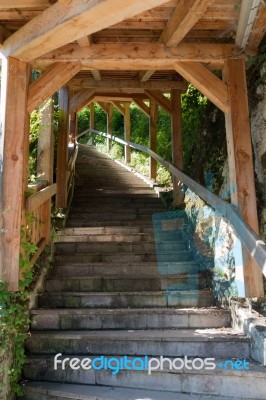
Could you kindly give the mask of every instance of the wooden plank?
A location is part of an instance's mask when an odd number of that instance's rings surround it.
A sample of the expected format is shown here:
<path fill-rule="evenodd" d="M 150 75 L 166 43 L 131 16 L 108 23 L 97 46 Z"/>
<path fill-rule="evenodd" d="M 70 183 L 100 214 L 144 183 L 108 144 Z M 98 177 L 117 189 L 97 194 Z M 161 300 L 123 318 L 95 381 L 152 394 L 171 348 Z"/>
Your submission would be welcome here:
<path fill-rule="evenodd" d="M 107 115 L 108 112 L 108 104 L 107 104 L 103 102 L 98 102 L 98 104 Z"/>
<path fill-rule="evenodd" d="M 4 42 L 2 52 L 6 56 L 11 55 L 25 61 L 31 61 L 40 56 L 74 41 L 132 17 L 144 11 L 166 3 L 166 0 L 151 0 L 147 1 L 137 0 L 128 0 L 125 4 L 125 0 L 97 0 L 93 1 L 75 0 L 70 0 L 66 1 L 59 1 L 45 10 L 41 14 L 30 21 Z"/>
<path fill-rule="evenodd" d="M 150 117 L 150 107 L 145 104 L 143 100 L 135 98 L 134 97 L 133 101 L 143 112 L 145 114 L 149 117 Z"/>
<path fill-rule="evenodd" d="M 159 42 L 167 45 L 168 46 L 176 46 L 180 43 L 193 27 L 203 16 L 207 9 L 215 0 L 180 0 L 177 6 L 161 36 Z"/>
<path fill-rule="evenodd" d="M 39 191 L 26 199 L 26 207 L 28 212 L 33 212 L 48 200 L 50 199 L 56 194 L 57 190 L 57 184 L 53 184 Z"/>
<path fill-rule="evenodd" d="M 8 9 L 15 9 L 13 8 L 20 9 L 28 8 L 39 9 L 43 9 L 43 8 L 51 6 L 51 4 L 50 0 L 11 0 L 13 1 L 7 0 L 0 0 L 0 8 L 1 10 Z"/>
<path fill-rule="evenodd" d="M 96 82 L 97 81 L 101 81 L 101 75 L 99 71 L 97 70 L 92 70 L 91 72 Z"/>
<path fill-rule="evenodd" d="M 125 109 L 122 104 L 121 104 L 117 101 L 112 101 L 112 103 L 120 113 L 121 113 L 124 117 L 126 113 Z"/>
<path fill-rule="evenodd" d="M 95 129 L 95 115 L 94 102 L 91 102 L 90 105 L 90 129 Z"/>
<path fill-rule="evenodd" d="M 231 194 L 231 202 L 237 206 L 245 222 L 257 233 L 259 232 L 258 223 L 255 182 L 251 138 L 248 103 L 246 80 L 245 62 L 241 60 L 229 60 L 226 64 L 225 78 L 228 88 L 230 103 L 230 109 L 226 116 L 226 129 L 228 149 L 229 170 Z M 244 274 L 246 297 L 259 297 L 264 295 L 263 283 L 261 270 L 244 253 L 244 258 L 246 262 L 243 269 Z"/>
<path fill-rule="evenodd" d="M 54 103 L 52 97 L 43 105 L 42 109 L 42 113 L 38 140 L 37 157 L 37 175 L 38 179 L 46 180 L 49 186 L 53 181 L 53 173 L 54 151 L 54 131 L 53 127 L 54 115 Z"/>
<path fill-rule="evenodd" d="M 78 111 L 87 105 L 91 100 L 94 94 L 94 90 L 92 89 L 83 89 L 74 95 L 74 96 L 70 101 L 69 108 L 69 112 L 72 113 L 75 111 Z"/>
<path fill-rule="evenodd" d="M 10 290 L 14 291 L 18 289 L 19 271 L 20 238 L 21 218 L 21 214 L 24 207 L 24 192 L 25 180 L 27 180 L 26 171 L 27 157 L 29 145 L 29 115 L 27 111 L 27 99 L 30 74 L 29 66 L 25 63 L 11 58 L 7 60 L 2 59 L 2 68 L 8 73 L 1 79 L 7 81 L 2 85 L 2 90 L 6 89 L 5 119 L 3 135 L 4 139 L 4 154 L 3 165 L 2 188 L 2 205 L 3 207 L 2 224 L 3 231 L 0 236 L 1 240 L 1 258 L 4 262 L 2 272 L 2 277 L 8 284 Z M 3 68 L 3 64 L 8 64 L 4 67 Z"/>
<path fill-rule="evenodd" d="M 227 87 L 224 82 L 223 82 L 203 65 L 199 63 L 193 62 L 189 63 L 185 62 L 186 63 L 175 63 L 174 67 L 177 72 L 184 77 L 187 81 L 191 83 L 200 91 L 205 95 L 218 107 L 224 112 L 228 112 L 229 108 L 229 101 L 228 96 Z"/>
<path fill-rule="evenodd" d="M 75 75 L 79 72 L 81 68 L 80 64 L 72 64 L 74 63 L 67 64 L 55 63 L 36 80 L 30 84 L 29 90 L 28 107 L 28 111 L 31 112 L 40 105 L 47 99 L 63 86 Z"/>
<path fill-rule="evenodd" d="M 58 133 L 57 156 L 57 175 L 56 177 L 57 187 L 56 206 L 59 208 L 67 208 L 67 174 L 68 152 L 68 124 L 69 102 L 69 92 L 67 87 L 64 87 L 59 90 L 58 99 L 59 121 Z"/>
<path fill-rule="evenodd" d="M 127 101 L 124 105 L 125 113 L 124 122 L 125 130 L 124 128 L 125 136 L 125 140 L 127 141 L 131 141 L 131 133 L 130 114 L 130 103 L 128 102 Z M 130 147 L 126 145 L 125 148 L 125 162 L 129 164 L 130 164 L 131 160 L 131 149 Z"/>
<path fill-rule="evenodd" d="M 156 152 L 157 146 L 157 127 L 158 107 L 157 102 L 156 102 L 152 99 L 150 102 L 150 125 L 149 129 L 150 149 L 155 152 Z M 157 163 L 155 159 L 151 157 L 149 157 L 149 175 L 150 179 L 156 181 L 157 173 Z"/>
<path fill-rule="evenodd" d="M 69 130 L 70 144 L 71 142 L 74 146 L 76 141 L 77 127 L 77 114 L 76 112 L 72 112 L 70 115 L 69 122 Z"/>
<path fill-rule="evenodd" d="M 181 97 L 182 91 L 174 89 L 171 92 L 172 111 L 171 120 L 172 142 L 172 162 L 175 167 L 182 171 L 183 169 L 183 154 L 182 131 L 182 120 L 181 101 Z M 178 206 L 179 205 L 183 204 L 184 197 L 184 193 L 182 191 L 183 184 L 177 178 L 173 177 L 173 195 L 174 205 Z"/>
<path fill-rule="evenodd" d="M 265 2 L 261 2 L 261 5 L 258 14 L 251 31 L 247 45 L 247 51 L 252 52 L 256 52 L 262 40 L 266 33 L 266 2 L 264 1 Z"/>
<path fill-rule="evenodd" d="M 171 114 L 172 112 L 172 108 L 171 101 L 163 95 L 160 91 L 150 90 L 146 90 L 145 93 L 161 107 L 168 113 Z"/>
<path fill-rule="evenodd" d="M 102 89 L 106 90 L 110 88 L 111 89 L 142 89 L 170 91 L 172 89 L 187 90 L 187 83 L 182 80 L 178 81 L 170 80 L 158 80 L 154 81 L 142 82 L 134 79 L 130 80 L 125 79 L 121 80 L 117 79 L 104 80 L 96 82 L 94 79 L 88 79 L 72 78 L 68 85 L 72 88 L 88 89 L 89 88 Z"/>
<path fill-rule="evenodd" d="M 127 70 L 146 69 L 146 65 L 153 66 L 152 70 L 163 70 L 172 69 L 174 61 L 197 61 L 205 63 L 217 60 L 225 60 L 229 58 L 245 58 L 241 50 L 233 44 L 214 44 L 202 43 L 198 44 L 192 43 L 181 44 L 177 47 L 169 48 L 161 44 L 153 43 L 141 43 L 137 45 L 130 43 L 103 45 L 105 44 L 95 44 L 82 48 L 74 43 L 65 46 L 54 52 L 48 53 L 36 60 L 37 65 L 48 63 L 61 62 L 73 62 L 82 63 L 85 68 L 91 70 Z"/>

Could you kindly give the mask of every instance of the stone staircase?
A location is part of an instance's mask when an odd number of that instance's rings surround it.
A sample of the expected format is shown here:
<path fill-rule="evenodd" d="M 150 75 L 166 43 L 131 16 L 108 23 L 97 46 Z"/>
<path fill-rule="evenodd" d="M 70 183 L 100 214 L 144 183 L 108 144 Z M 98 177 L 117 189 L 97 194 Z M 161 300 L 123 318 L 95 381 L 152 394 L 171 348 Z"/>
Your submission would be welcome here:
<path fill-rule="evenodd" d="M 113 161 L 88 147 L 81 146 L 78 158 L 76 188 L 66 227 L 61 234 L 56 245 L 54 266 L 46 282 L 46 288 L 39 298 L 39 308 L 31 311 L 31 335 L 26 344 L 28 355 L 24 370 L 24 382 L 25 400 L 72 399 L 97 400 L 159 400 L 190 399 L 194 400 L 215 399 L 265 399 L 265 369 L 255 363 L 249 363 L 250 370 L 225 368 L 227 359 L 249 359 L 250 343 L 248 338 L 232 330 L 228 311 L 214 306 L 210 278 L 201 271 L 179 229 L 166 229 L 160 236 L 160 240 L 154 239 L 152 215 L 164 212 L 164 206 L 153 190 L 142 180 Z M 93 360 L 102 356 L 109 363 L 111 358 L 127 356 L 131 363 L 138 357 L 138 370 L 130 371 L 124 368 L 117 373 L 112 369 L 72 369 L 67 361 L 64 370 L 61 363 L 54 369 L 54 356 L 59 353 L 63 354 L 58 359 L 76 359 L 76 364 L 87 358 Z M 171 370 L 169 361 L 165 361 L 164 368 L 149 373 L 140 368 L 146 357 L 153 358 L 167 357 L 171 362 L 178 357 L 181 367 Z M 197 358 L 215 358 L 215 369 L 193 368 L 181 365 L 187 357 L 190 363 Z"/>

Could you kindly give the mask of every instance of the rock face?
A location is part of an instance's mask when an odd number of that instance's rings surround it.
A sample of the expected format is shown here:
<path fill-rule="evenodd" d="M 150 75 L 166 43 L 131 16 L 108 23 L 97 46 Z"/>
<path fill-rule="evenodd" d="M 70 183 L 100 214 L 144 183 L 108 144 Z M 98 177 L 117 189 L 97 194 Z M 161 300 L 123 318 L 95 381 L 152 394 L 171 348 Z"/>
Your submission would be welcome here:
<path fill-rule="evenodd" d="M 255 171 L 259 185 L 259 188 L 261 192 L 260 211 L 260 221 L 261 233 L 265 241 L 266 237 L 266 63 L 264 63 L 260 71 L 260 83 L 256 90 L 256 101 L 251 112 L 251 127 L 252 139 L 254 151 L 254 161 Z"/>

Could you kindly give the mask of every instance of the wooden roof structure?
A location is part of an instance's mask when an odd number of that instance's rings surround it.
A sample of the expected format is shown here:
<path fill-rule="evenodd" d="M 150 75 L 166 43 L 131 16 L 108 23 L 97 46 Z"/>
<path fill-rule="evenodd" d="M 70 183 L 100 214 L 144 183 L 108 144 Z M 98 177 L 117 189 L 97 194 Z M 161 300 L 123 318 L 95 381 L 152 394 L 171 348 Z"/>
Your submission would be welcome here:
<path fill-rule="evenodd" d="M 209 70 L 222 70 L 225 60 L 229 58 L 238 58 L 255 53 L 266 30 L 266 6 L 263 0 L 135 0 L 130 1 L 120 0 L 91 1 L 77 0 L 0 0 L 0 39 L 2 43 L 2 55 L 14 57 L 29 63 L 34 68 L 42 72 L 54 68 L 48 76 L 61 75 L 54 87 L 55 91 L 64 84 L 68 83 L 73 95 L 81 90 L 87 89 L 88 99 L 92 100 L 92 94 L 98 96 L 101 92 L 105 94 L 128 93 L 130 101 L 135 93 L 143 93 L 147 90 L 166 90 L 186 87 L 181 83 L 183 78 L 195 84 L 192 76 L 195 71 L 206 75 L 205 79 L 212 79 Z M 204 93 L 222 109 L 226 109 L 223 99 L 216 99 L 205 89 Z M 184 70 L 185 62 L 200 62 L 200 66 L 192 65 Z M 30 111 L 35 107 L 35 103 L 30 107 Z M 83 91 L 82 101 L 86 97 Z M 40 90 L 40 84 L 35 90 Z M 65 67 L 68 63 L 67 72 Z"/>
<path fill-rule="evenodd" d="M 248 55 L 255 55 L 266 32 L 266 0 L 56 0 L 0 0 L 0 52 L 2 67 L 0 156 L 0 215 L 3 232 L 0 238 L 0 274 L 9 284 L 10 289 L 17 290 L 19 273 L 18 264 L 20 245 L 21 214 L 25 216 L 26 207 L 50 222 L 50 197 L 57 193 L 57 205 L 62 208 L 66 204 L 68 176 L 73 176 L 74 161 L 68 161 L 67 147 L 69 134 L 76 130 L 76 114 L 83 107 L 90 104 L 92 117 L 93 111 L 92 102 L 97 101 L 107 113 L 109 134 L 111 132 L 111 113 L 114 105 L 125 117 L 125 139 L 130 140 L 130 115 L 129 102 L 133 101 L 150 119 L 150 149 L 156 151 L 156 123 L 158 104 L 172 116 L 172 135 L 173 165 L 182 170 L 181 94 L 190 82 L 225 113 L 231 190 L 231 201 L 238 209 L 249 226 L 258 234 L 258 224 L 246 81 L 246 60 Z M 46 160 L 50 166 L 47 182 L 49 186 L 31 199 L 26 200 L 29 127 L 29 114 L 59 90 L 59 104 L 62 117 L 59 132 L 58 148 L 57 183 L 51 180 L 51 153 L 46 142 Z M 253 267 L 253 262 L 247 258 L 245 269 L 245 281 L 247 297 L 258 296 L 263 293 L 262 273 Z M 45 230 L 39 227 L 36 242 L 41 250 L 49 241 L 49 222 Z M 40 76 L 31 82 L 31 69 L 39 70 Z M 156 163 L 151 160 L 151 175 L 156 174 Z M 126 160 L 130 157 L 129 146 L 125 146 Z M 167 92 L 172 94 L 167 97 L 163 94 Z"/>

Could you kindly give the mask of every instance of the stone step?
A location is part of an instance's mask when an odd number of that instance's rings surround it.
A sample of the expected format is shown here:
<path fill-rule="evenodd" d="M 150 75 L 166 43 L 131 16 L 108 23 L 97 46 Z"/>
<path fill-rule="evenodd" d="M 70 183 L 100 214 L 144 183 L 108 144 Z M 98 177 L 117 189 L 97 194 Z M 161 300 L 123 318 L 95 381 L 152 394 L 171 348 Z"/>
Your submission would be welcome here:
<path fill-rule="evenodd" d="M 164 263 L 130 263 L 132 264 L 124 263 L 119 263 L 110 265 L 105 263 L 95 263 L 78 265 L 78 264 L 54 266 L 50 272 L 50 276 L 75 277 L 106 276 L 117 276 L 121 277 L 129 275 L 134 275 L 139 277 L 150 276 L 157 277 L 161 275 L 171 275 L 181 273 L 195 274 L 198 270 L 198 263 L 193 261 L 188 262 Z"/>
<path fill-rule="evenodd" d="M 137 220 L 127 221 L 129 220 L 121 221 L 111 221 L 108 219 L 103 219 L 100 221 L 96 220 L 92 221 L 90 219 L 86 220 L 81 220 L 76 217 L 71 218 L 70 215 L 66 223 L 66 227 L 68 228 L 89 227 L 104 227 L 109 226 L 110 228 L 114 227 L 129 228 L 134 227 L 140 229 L 144 229 L 148 228 L 153 229 L 152 220 Z"/>
<path fill-rule="evenodd" d="M 87 242 L 91 242 L 95 243 L 100 242 L 135 242 L 133 243 L 140 242 L 149 242 L 153 241 L 153 234 L 146 233 L 120 234 L 121 233 L 106 235 L 108 234 L 92 235 L 67 235 L 63 233 L 59 232 L 55 240 L 56 243 L 74 242 L 78 243 Z"/>
<path fill-rule="evenodd" d="M 200 290 L 210 286 L 211 281 L 203 275 L 193 274 L 178 274 L 180 275 L 161 276 L 153 277 L 144 275 L 140 277 L 128 275 L 122 277 L 116 276 L 104 276 L 82 277 L 55 277 L 46 280 L 46 292 L 57 292 L 61 291 L 66 292 L 103 292 L 107 293 L 112 292 L 134 292 L 151 291 L 172 290 L 176 291 L 189 290 Z"/>
<path fill-rule="evenodd" d="M 188 291 L 164 292 L 160 291 L 146 292 L 136 292 L 128 293 L 114 292 L 104 293 L 100 292 L 96 293 L 86 292 L 88 293 L 72 292 L 45 292 L 39 296 L 38 303 L 40 308 L 114 308 L 142 308 L 165 307 L 176 307 L 180 308 L 195 307 L 209 307 L 214 305 L 214 300 L 212 290 L 204 290 L 200 291 L 196 291 Z"/>
<path fill-rule="evenodd" d="M 117 388 L 110 386 L 83 385 L 45 382 L 27 382 L 22 385 L 25 392 L 24 400 L 76 400 L 134 400 L 138 399 L 153 400 L 244 400 L 252 400 L 256 397 L 247 397 L 247 393 L 255 394 L 250 389 L 244 393 L 245 397 L 237 397 L 239 393 L 235 396 L 232 397 L 220 395 L 213 389 L 214 395 L 208 395 L 176 392 L 149 390 L 151 389 L 121 388 Z M 227 391 L 225 386 L 223 387 L 220 379 L 218 388 L 222 392 L 230 394 L 230 387 Z M 232 391 L 232 396 L 237 390 L 235 384 Z M 209 386 L 208 382 L 204 381 L 205 387 Z M 258 397 L 257 395 L 256 399 L 264 399 L 264 397 Z M 184 383 L 184 392 L 186 389 L 186 384 Z M 137 383 L 134 387 L 140 387 Z M 249 387 L 253 387 L 252 383 Z"/>
<path fill-rule="evenodd" d="M 265 393 L 266 373 L 265 368 L 249 360 L 242 360 L 243 370 L 231 369 L 230 365 L 226 364 L 226 359 L 216 359 L 214 362 L 215 366 L 215 370 L 206 370 L 204 367 L 200 370 L 191 370 L 187 368 L 181 368 L 181 362 L 185 360 L 183 358 L 176 364 L 178 369 L 170 369 L 169 361 L 164 363 L 164 370 L 155 370 L 149 375 L 147 370 L 141 371 L 128 371 L 121 369 L 118 373 L 114 374 L 112 370 L 108 369 L 97 370 L 95 369 L 85 370 L 81 368 L 75 371 L 69 368 L 62 370 L 59 363 L 57 370 L 54 370 L 54 358 L 50 356 L 35 356 L 27 359 L 25 366 L 25 377 L 36 382 L 38 380 L 44 384 L 52 384 L 56 381 L 60 384 L 78 385 L 83 384 L 84 391 L 83 394 L 95 393 L 94 390 L 106 388 L 107 392 L 110 386 L 115 390 L 131 390 L 137 387 L 138 391 L 143 390 L 151 390 L 152 387 L 155 392 L 151 392 L 145 396 L 144 392 L 139 392 L 139 397 L 135 391 L 133 396 L 129 400 L 142 399 L 148 400 L 155 399 L 166 400 L 172 392 L 170 399 L 175 400 L 183 399 L 183 396 L 189 396 L 188 399 L 194 399 L 194 395 L 199 400 L 205 399 L 212 400 L 217 398 L 221 400 L 236 399 L 265 399 Z M 68 357 L 71 359 L 76 358 L 79 366 L 81 361 L 89 357 L 93 363 L 96 357 L 66 355 L 65 354 L 58 358 L 61 360 Z M 189 359 L 188 362 L 195 362 L 195 365 L 201 365 L 193 359 Z M 226 370 L 224 367 L 218 367 L 220 363 L 228 366 Z M 135 357 L 128 357 L 129 362 L 133 361 Z M 138 365 L 144 362 L 144 358 L 141 358 Z M 121 399 L 120 397 L 110 397 L 115 400 Z M 106 357 L 107 362 L 111 362 L 109 357 Z M 96 397 L 95 400 L 102 399 L 102 397 Z M 162 397 L 152 397 L 157 394 Z M 96 362 L 99 366 L 100 359 Z M 244 365 L 249 368 L 244 370 Z M 173 362 L 173 358 L 169 358 Z"/>
<path fill-rule="evenodd" d="M 62 230 L 62 235 L 112 235 L 121 234 L 125 235 L 138 234 L 149 234 L 153 236 L 153 227 L 151 226 L 147 227 L 139 226 L 103 226 L 99 227 L 67 227 Z M 181 238 L 181 232 L 178 232 L 177 238 Z"/>
<path fill-rule="evenodd" d="M 119 242 L 111 243 L 113 242 L 74 243 L 69 242 L 56 244 L 56 254 L 98 254 L 99 252 L 102 254 L 108 254 L 113 252 L 126 253 L 132 252 L 139 254 L 148 254 L 157 252 L 158 253 L 170 253 L 187 249 L 187 244 L 185 241 L 171 242 L 157 242 L 155 247 L 154 241 L 149 242 Z"/>
<path fill-rule="evenodd" d="M 167 309 L 157 308 L 155 309 L 103 309 L 99 310 L 87 309 L 50 309 L 46 310 L 38 309 L 31 311 L 31 330 L 81 330 L 85 329 L 89 330 L 120 329 L 158 329 L 163 326 L 164 329 L 181 328 L 212 328 L 229 327 L 231 319 L 230 312 L 226 310 L 214 308 L 204 309 Z"/>
<path fill-rule="evenodd" d="M 26 348 L 29 353 L 34 354 L 52 354 L 63 353 L 77 355 L 129 355 L 148 356 L 180 357 L 185 355 L 188 357 L 236 358 L 241 354 L 241 358 L 249 358 L 250 352 L 249 338 L 234 331 L 230 328 L 223 328 L 221 329 L 179 329 L 130 330 L 84 331 L 80 330 L 74 331 L 55 331 L 31 332 L 31 336 L 26 340 Z"/>
<path fill-rule="evenodd" d="M 157 262 L 157 254 L 150 254 L 143 252 L 139 251 L 139 253 L 135 253 L 129 252 L 105 254 L 100 253 L 96 254 L 55 254 L 55 261 L 57 265 L 67 265 L 76 263 L 77 264 L 84 264 L 100 262 L 112 263 L 121 262 Z M 169 262 L 174 262 L 189 261 L 193 260 L 193 253 L 190 251 L 173 251 L 168 253 L 158 253 L 159 258 L 160 256 L 160 261 Z"/>

